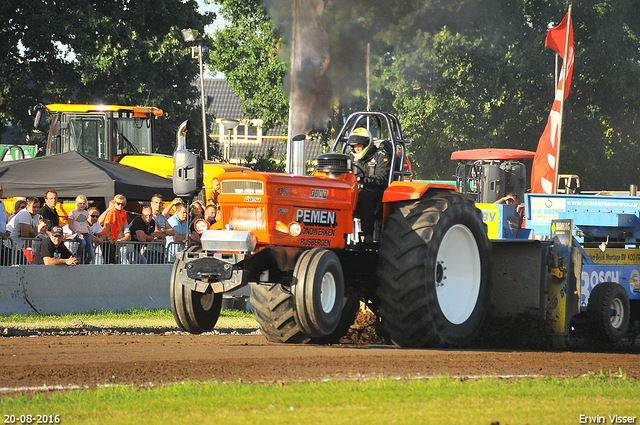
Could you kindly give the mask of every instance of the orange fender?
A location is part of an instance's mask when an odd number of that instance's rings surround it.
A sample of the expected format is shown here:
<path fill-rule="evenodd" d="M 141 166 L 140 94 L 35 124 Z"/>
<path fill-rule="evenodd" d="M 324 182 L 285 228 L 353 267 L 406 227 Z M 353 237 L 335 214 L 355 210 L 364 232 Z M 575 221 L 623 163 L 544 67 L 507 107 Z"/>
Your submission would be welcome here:
<path fill-rule="evenodd" d="M 386 222 L 387 218 L 395 208 L 394 203 L 399 201 L 414 200 L 419 200 L 429 189 L 441 189 L 459 192 L 458 188 L 452 184 L 418 182 L 402 181 L 393 181 L 385 191 L 383 197 L 383 228 L 386 227 Z"/>

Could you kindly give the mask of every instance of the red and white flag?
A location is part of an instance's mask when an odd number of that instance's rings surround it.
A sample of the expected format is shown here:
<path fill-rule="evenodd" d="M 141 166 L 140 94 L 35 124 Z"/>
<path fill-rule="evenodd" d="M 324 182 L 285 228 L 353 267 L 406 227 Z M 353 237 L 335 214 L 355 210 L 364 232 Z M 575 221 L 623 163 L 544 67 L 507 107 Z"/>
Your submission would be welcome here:
<path fill-rule="evenodd" d="M 562 103 L 569 93 L 574 62 L 574 50 L 572 25 L 569 11 L 559 25 L 548 31 L 545 42 L 545 47 L 550 47 L 563 58 L 562 72 L 558 82 L 553 103 L 545 129 L 540 139 L 533 162 L 531 184 L 531 193 L 555 194 L 559 151 L 562 116 Z M 568 44 L 567 41 L 567 27 L 569 27 Z"/>

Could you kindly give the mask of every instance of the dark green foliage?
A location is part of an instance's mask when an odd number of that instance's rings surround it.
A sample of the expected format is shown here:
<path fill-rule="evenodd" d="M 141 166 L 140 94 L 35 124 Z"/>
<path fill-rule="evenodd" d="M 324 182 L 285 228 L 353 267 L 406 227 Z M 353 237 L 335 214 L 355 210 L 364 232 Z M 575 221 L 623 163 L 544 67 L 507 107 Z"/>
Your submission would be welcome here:
<path fill-rule="evenodd" d="M 274 147 L 272 146 L 268 148 L 266 153 L 255 157 L 253 151 L 250 150 L 244 159 L 245 165 L 255 171 L 280 172 L 285 172 L 285 157 L 281 156 L 278 160 L 273 159 L 274 153 Z"/>
<path fill-rule="evenodd" d="M 409 148 L 417 178 L 450 178 L 455 167 L 448 158 L 453 150 L 486 147 L 508 147 L 535 150 L 554 98 L 554 52 L 543 45 L 548 26 L 558 24 L 569 7 L 565 0 L 464 0 L 324 1 L 323 17 L 330 41 L 332 110 L 325 112 L 331 121 L 323 134 L 334 137 L 348 113 L 366 108 L 366 45 L 371 45 L 371 109 L 398 113 L 406 136 L 414 142 Z M 161 107 L 166 115 L 157 122 L 157 149 L 170 153 L 178 124 L 186 118 L 192 119 L 189 148 L 201 148 L 202 140 L 197 87 L 191 84 L 198 74 L 197 61 L 191 58 L 179 31 L 184 28 L 202 29 L 216 17 L 198 15 L 195 1 L 164 0 L 160 2 L 117 0 L 98 2 L 94 0 L 29 1 L 5 0 L 0 5 L 1 24 L 0 39 L 0 121 L 3 126 L 12 121 L 25 131 L 31 126 L 26 111 L 38 101 L 143 104 Z M 579 174 L 584 187 L 592 189 L 620 189 L 640 182 L 640 108 L 640 7 L 635 1 L 583 0 L 572 3 L 576 53 L 572 88 L 565 109 L 559 172 Z M 229 25 L 203 41 L 212 48 L 209 65 L 223 73 L 243 103 L 247 116 L 264 119 L 264 128 L 285 124 L 288 118 L 286 75 L 290 52 L 291 1 L 215 0 Z M 68 46 L 76 56 L 65 55 L 58 46 Z"/>
<path fill-rule="evenodd" d="M 328 131 L 335 135 L 348 113 L 366 108 L 365 54 L 367 42 L 371 45 L 372 80 L 372 109 L 395 112 L 400 117 L 406 136 L 414 142 L 409 149 L 418 178 L 450 178 L 455 169 L 449 157 L 453 150 L 486 147 L 506 147 L 536 150 L 554 98 L 554 52 L 543 45 L 548 26 L 558 24 L 569 8 L 564 0 L 489 0 L 375 1 L 355 0 L 347 2 L 325 1 L 323 16 L 330 39 L 331 61 L 337 63 L 331 75 L 335 100 Z M 640 148 L 639 82 L 640 72 L 640 8 L 635 1 L 572 1 L 576 50 L 572 89 L 566 104 L 559 172 L 579 174 L 586 188 L 622 188 L 640 181 Z M 258 50 L 269 39 L 266 57 L 288 61 L 288 36 L 290 29 L 290 2 L 264 2 L 277 23 L 266 25 L 264 12 L 249 0 L 219 1 L 226 6 L 225 16 L 232 16 L 234 32 L 250 26 L 244 19 L 257 19 L 257 23 L 273 31 L 269 37 L 257 42 L 244 38 L 243 53 L 252 45 Z M 268 67 L 244 53 L 223 69 L 228 78 L 256 87 L 235 92 L 252 104 L 256 93 L 272 93 L 272 107 L 264 109 L 286 121 L 282 92 L 282 68 L 267 78 L 262 71 Z M 223 49 L 229 54 L 235 46 L 229 45 Z M 268 96 L 258 96 L 262 106 Z"/>
<path fill-rule="evenodd" d="M 259 2 L 242 0 L 215 0 L 222 5 L 220 13 L 231 24 L 215 32 L 211 51 L 210 66 L 216 70 L 223 72 L 234 93 L 243 100 L 242 106 L 247 117 L 264 119 L 264 129 L 286 124 L 288 116 L 288 104 L 282 89 L 285 80 L 286 68 L 285 62 L 279 57 L 281 38 L 279 32 Z"/>
<path fill-rule="evenodd" d="M 27 115 L 28 108 L 38 103 L 97 103 L 156 106 L 164 110 L 165 116 L 157 121 L 156 150 L 170 153 L 175 142 L 175 131 L 181 121 L 191 118 L 193 122 L 190 140 L 202 140 L 200 114 L 194 103 L 198 96 L 198 88 L 191 83 L 198 74 L 197 61 L 191 58 L 188 45 L 183 41 L 180 30 L 186 28 L 202 29 L 216 18 L 213 14 L 199 15 L 196 0 L 131 1 L 127 0 L 98 1 L 94 0 L 29 1 L 5 0 L 0 7 L 3 61 L 0 65 L 0 86 L 2 90 L 0 102 L 0 120 L 4 126 L 10 121 L 24 131 L 30 130 L 31 122 Z"/>

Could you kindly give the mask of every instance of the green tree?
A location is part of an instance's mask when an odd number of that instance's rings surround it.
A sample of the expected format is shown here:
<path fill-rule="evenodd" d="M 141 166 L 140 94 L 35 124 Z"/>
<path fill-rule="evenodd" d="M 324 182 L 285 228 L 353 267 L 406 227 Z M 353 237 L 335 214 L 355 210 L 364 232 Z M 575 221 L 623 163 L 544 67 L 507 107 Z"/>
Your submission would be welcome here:
<path fill-rule="evenodd" d="M 451 152 L 456 150 L 489 147 L 531 148 L 526 143 L 527 138 L 539 137 L 536 126 L 550 105 L 538 101 L 537 89 L 527 92 L 527 86 L 540 81 L 543 76 L 532 74 L 526 63 L 517 62 L 510 51 L 514 44 L 502 48 L 488 45 L 480 38 L 473 38 L 451 33 L 446 27 L 434 34 L 419 31 L 412 43 L 405 46 L 407 51 L 396 51 L 396 61 L 380 72 L 383 83 L 394 95 L 394 106 L 399 116 L 407 137 L 413 141 L 410 150 L 418 177 L 425 178 L 450 178 L 453 174 L 455 165 L 449 159 Z"/>
<path fill-rule="evenodd" d="M 415 19 L 409 19 L 386 34 L 385 38 L 393 48 L 379 60 L 377 71 L 382 85 L 393 93 L 395 106 L 408 136 L 415 141 L 410 148 L 419 177 L 450 177 L 454 166 L 447 160 L 452 150 L 482 147 L 511 147 L 535 150 L 545 125 L 554 96 L 553 78 L 554 52 L 543 47 L 548 26 L 558 24 L 568 9 L 564 1 L 491 2 L 491 17 L 478 6 L 472 16 L 467 13 L 464 20 L 456 13 L 445 19 L 432 18 L 445 16 L 445 10 L 460 11 L 472 3 L 452 2 L 438 11 L 437 2 L 431 2 L 423 15 L 417 7 Z M 581 1 L 573 4 L 572 14 L 576 53 L 571 93 L 566 101 L 560 160 L 560 172 L 580 174 L 583 186 L 590 189 L 623 188 L 640 180 L 638 134 L 640 90 L 637 85 L 640 69 L 638 36 L 640 11 L 634 2 Z"/>
<path fill-rule="evenodd" d="M 198 91 L 192 83 L 198 74 L 197 62 L 191 58 L 179 31 L 184 28 L 202 29 L 216 18 L 214 14 L 198 14 L 196 1 L 164 0 L 159 2 L 119 0 L 108 1 L 86 0 L 38 0 L 27 2 L 9 0 L 2 2 L 0 15 L 9 19 L 2 19 L 2 47 L 5 59 L 0 68 L 2 95 L 0 106 L 0 118 L 5 126 L 8 121 L 16 124 L 24 131 L 30 130 L 31 123 L 26 114 L 28 107 L 40 102 L 105 103 L 136 105 L 152 105 L 163 109 L 166 115 L 157 122 L 157 150 L 170 152 L 175 140 L 175 130 L 182 120 L 192 117 L 195 140 L 198 133 L 199 109 L 195 107 Z"/>
<path fill-rule="evenodd" d="M 365 106 L 365 51 L 367 43 L 371 45 L 373 109 L 395 112 L 400 117 L 406 136 L 414 141 L 409 149 L 419 178 L 450 178 L 455 166 L 449 159 L 452 150 L 486 147 L 506 147 L 536 150 L 554 98 L 554 52 L 543 45 L 549 25 L 557 25 L 567 11 L 568 2 L 560 0 L 433 0 L 398 0 L 391 2 L 355 0 L 349 2 L 325 2 L 323 16 L 329 35 L 331 60 L 336 66 L 331 71 L 333 101 L 332 120 L 325 134 L 334 136 L 346 115 Z M 593 188 L 620 188 L 640 180 L 639 115 L 640 88 L 635 83 L 640 75 L 640 9 L 634 1 L 583 0 L 572 3 L 576 53 L 572 89 L 566 102 L 559 172 L 581 174 L 583 185 Z M 290 2 L 271 2 L 266 12 L 250 0 L 219 0 L 232 23 L 226 39 L 216 34 L 214 42 L 222 41 L 217 68 L 236 81 L 232 87 L 249 104 L 258 106 L 257 113 L 276 111 L 281 123 L 287 118 L 283 87 L 289 32 L 287 18 Z M 272 59 L 281 65 L 270 70 L 267 59 Z"/>
<path fill-rule="evenodd" d="M 274 153 L 274 147 L 270 146 L 265 154 L 262 154 L 255 158 L 254 152 L 250 150 L 244 159 L 245 165 L 253 170 L 257 171 L 278 172 L 285 172 L 285 159 L 283 155 L 277 160 L 273 159 Z"/>
<path fill-rule="evenodd" d="M 223 72 L 234 93 L 243 100 L 242 107 L 247 117 L 263 119 L 264 128 L 269 128 L 286 123 L 288 115 L 288 104 L 283 91 L 286 69 L 285 62 L 279 57 L 282 41 L 281 34 L 263 7 L 257 1 L 239 0 L 214 0 L 221 5 L 220 13 L 230 24 L 224 28 L 213 33 L 212 47 L 209 65 L 215 70 Z"/>
<path fill-rule="evenodd" d="M 637 165 L 640 160 L 640 88 L 638 84 L 640 77 L 640 9 L 637 2 L 596 1 L 581 1 L 573 4 L 574 34 L 576 45 L 576 56 L 571 93 L 566 103 L 560 160 L 560 172 L 580 174 L 583 187 L 595 190 L 606 189 L 623 189 L 640 182 L 640 170 Z"/>

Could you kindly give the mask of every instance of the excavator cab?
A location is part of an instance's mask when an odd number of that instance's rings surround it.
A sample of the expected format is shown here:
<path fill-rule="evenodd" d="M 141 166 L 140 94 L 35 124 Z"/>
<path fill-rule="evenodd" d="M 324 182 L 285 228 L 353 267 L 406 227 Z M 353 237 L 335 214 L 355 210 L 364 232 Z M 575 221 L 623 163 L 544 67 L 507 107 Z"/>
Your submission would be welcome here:
<path fill-rule="evenodd" d="M 44 105 L 40 104 L 35 107 L 36 115 L 34 126 L 36 130 L 46 116 L 50 116 L 50 125 L 44 154 L 47 155 L 75 151 L 107 160 L 112 160 L 121 155 L 139 153 L 153 153 L 153 120 L 163 114 L 162 110 L 150 107 L 138 107 L 111 105 L 55 104 Z"/>

